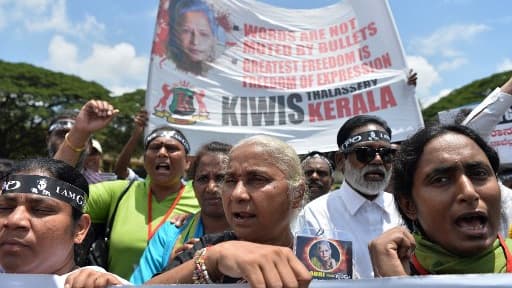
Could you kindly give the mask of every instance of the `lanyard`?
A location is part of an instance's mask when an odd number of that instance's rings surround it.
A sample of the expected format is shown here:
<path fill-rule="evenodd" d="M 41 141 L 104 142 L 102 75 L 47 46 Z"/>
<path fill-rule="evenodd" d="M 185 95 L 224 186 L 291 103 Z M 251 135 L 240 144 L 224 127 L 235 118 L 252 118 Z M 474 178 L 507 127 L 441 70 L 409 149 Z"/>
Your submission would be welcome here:
<path fill-rule="evenodd" d="M 505 241 L 502 236 L 498 233 L 498 238 L 505 255 L 506 265 L 506 272 L 511 274 L 512 270 L 512 255 L 507 246 Z M 431 273 L 425 269 L 419 262 L 415 254 L 413 254 L 411 260 L 412 263 L 414 267 L 419 274 L 420 275 L 427 275 Z"/>
<path fill-rule="evenodd" d="M 162 219 L 154 230 L 152 228 L 152 192 L 151 187 L 148 194 L 148 237 L 147 241 L 151 240 L 154 234 L 169 217 L 172 213 L 175 207 L 179 201 L 185 189 L 185 185 L 181 185 L 181 187 L 176 198 Z"/>
<path fill-rule="evenodd" d="M 507 273 L 511 273 L 512 271 L 512 256 L 509 250 L 503 237 L 499 234 L 498 233 L 498 237 L 502 248 L 504 250 L 506 262 L 506 271 Z"/>

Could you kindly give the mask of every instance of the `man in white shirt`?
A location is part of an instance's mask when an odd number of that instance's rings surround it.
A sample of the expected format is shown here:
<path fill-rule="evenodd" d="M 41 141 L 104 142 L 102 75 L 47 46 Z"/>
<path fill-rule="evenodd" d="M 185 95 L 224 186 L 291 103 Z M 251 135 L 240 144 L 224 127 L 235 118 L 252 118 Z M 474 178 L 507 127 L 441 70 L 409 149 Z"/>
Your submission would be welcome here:
<path fill-rule="evenodd" d="M 353 269 L 355 277 L 366 278 L 374 277 L 370 256 L 368 250 L 368 243 L 383 232 L 402 223 L 401 218 L 396 208 L 392 194 L 383 192 L 391 176 L 391 166 L 395 150 L 391 146 L 391 130 L 385 121 L 376 116 L 360 115 L 352 118 L 345 122 L 338 132 L 337 143 L 340 150 L 336 156 L 336 163 L 343 171 L 345 180 L 339 189 L 322 196 L 311 202 L 305 207 L 299 216 L 297 229 L 299 233 L 312 234 L 322 234 L 329 238 L 353 241 Z"/>

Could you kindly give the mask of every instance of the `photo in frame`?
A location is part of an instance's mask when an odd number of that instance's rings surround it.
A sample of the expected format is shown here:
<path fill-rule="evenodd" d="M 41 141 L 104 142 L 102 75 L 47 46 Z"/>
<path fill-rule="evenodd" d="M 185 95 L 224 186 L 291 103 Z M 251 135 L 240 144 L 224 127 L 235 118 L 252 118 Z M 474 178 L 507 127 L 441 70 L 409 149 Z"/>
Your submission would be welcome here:
<path fill-rule="evenodd" d="M 347 241 L 315 236 L 297 235 L 296 237 L 295 254 L 309 270 L 314 279 L 329 280 L 333 280 L 352 279 L 353 274 L 352 267 L 353 252 L 352 249 L 352 241 Z"/>

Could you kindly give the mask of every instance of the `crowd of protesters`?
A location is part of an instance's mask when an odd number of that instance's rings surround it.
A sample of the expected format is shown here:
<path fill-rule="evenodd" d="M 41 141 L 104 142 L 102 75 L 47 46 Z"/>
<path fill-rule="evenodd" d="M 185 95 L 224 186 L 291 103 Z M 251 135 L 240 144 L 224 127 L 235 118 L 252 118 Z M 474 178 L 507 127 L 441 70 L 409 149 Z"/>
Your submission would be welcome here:
<path fill-rule="evenodd" d="M 507 258 L 512 242 L 508 239 L 512 212 L 512 192 L 506 185 L 510 179 L 499 178 L 500 164 L 497 154 L 485 141 L 504 113 L 512 104 L 512 78 L 471 112 L 461 124 L 437 125 L 423 128 L 402 143 L 394 142 L 391 128 L 384 119 L 373 115 L 358 115 L 346 120 L 333 138 L 339 149 L 333 158 L 316 150 L 299 156 L 290 145 L 274 137 L 259 135 L 244 139 L 233 146 L 219 142 L 203 143 L 191 162 L 189 141 L 184 133 L 175 127 L 163 126 L 147 132 L 144 141 L 144 168 L 147 176 L 142 178 L 129 169 L 129 159 L 142 137 L 148 118 L 147 111 L 140 111 L 135 118 L 135 128 L 116 165 L 114 176 L 101 170 L 102 145 L 90 136 L 108 125 L 118 112 L 109 102 L 96 100 L 88 101 L 77 114 L 62 115 L 52 121 L 48 128 L 47 146 L 50 157 L 19 161 L 1 178 L 0 207 L 0 269 L 6 273 L 57 274 L 60 284 L 67 287 L 103 287 L 122 284 L 231 283 L 247 282 L 252 286 L 307 287 L 314 276 L 295 251 L 297 234 L 321 238 L 329 257 L 325 265 L 315 264 L 322 271 L 334 271 L 348 256 L 344 254 L 331 259 L 332 247 L 326 239 L 351 240 L 351 279 L 410 275 L 512 272 L 512 260 Z M 87 262 L 91 237 L 103 236 L 106 227 L 110 231 L 103 268 Z M 342 171 L 344 179 L 339 188 L 334 189 L 334 171 Z M 416 73 L 408 79 L 414 85 Z M 321 259 L 321 252 L 315 251 L 316 258 Z"/>

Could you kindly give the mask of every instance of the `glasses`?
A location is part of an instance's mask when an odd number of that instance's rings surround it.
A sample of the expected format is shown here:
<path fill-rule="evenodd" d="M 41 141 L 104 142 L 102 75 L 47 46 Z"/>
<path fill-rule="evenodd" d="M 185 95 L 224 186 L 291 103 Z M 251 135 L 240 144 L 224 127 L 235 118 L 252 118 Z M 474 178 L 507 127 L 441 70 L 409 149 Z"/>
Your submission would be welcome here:
<path fill-rule="evenodd" d="M 354 152 L 357 160 L 362 163 L 366 164 L 370 162 L 375 159 L 376 155 L 378 154 L 384 163 L 388 164 L 392 162 L 395 154 L 396 153 L 396 149 L 384 147 L 379 148 L 365 147 L 356 147 L 346 151 L 345 154 L 348 154 Z"/>

